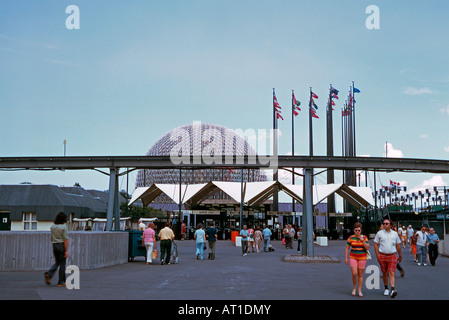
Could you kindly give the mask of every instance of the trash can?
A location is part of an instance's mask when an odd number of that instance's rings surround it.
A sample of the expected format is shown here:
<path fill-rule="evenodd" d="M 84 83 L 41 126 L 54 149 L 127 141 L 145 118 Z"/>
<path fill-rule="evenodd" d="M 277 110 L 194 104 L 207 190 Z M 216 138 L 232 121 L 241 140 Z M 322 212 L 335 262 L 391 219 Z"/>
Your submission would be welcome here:
<path fill-rule="evenodd" d="M 134 261 L 135 256 L 141 256 L 146 257 L 146 250 L 144 246 L 142 246 L 142 239 L 143 231 L 135 230 L 129 230 L 129 240 L 128 261 Z"/>
<path fill-rule="evenodd" d="M 239 231 L 231 231 L 231 241 L 234 242 L 235 242 L 235 238 L 239 235 Z"/>

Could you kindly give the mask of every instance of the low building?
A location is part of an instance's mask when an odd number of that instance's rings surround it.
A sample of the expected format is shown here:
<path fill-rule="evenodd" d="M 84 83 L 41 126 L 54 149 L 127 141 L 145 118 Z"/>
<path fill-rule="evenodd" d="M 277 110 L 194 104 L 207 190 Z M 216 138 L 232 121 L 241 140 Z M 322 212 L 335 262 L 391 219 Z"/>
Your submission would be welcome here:
<path fill-rule="evenodd" d="M 74 219 L 101 218 L 105 218 L 107 211 L 107 196 L 108 192 L 93 190 L 86 190 L 81 187 L 62 187 L 51 185 L 19 184 L 21 185 L 0 185 L 0 230 L 23 231 L 48 231 L 57 213 L 62 212 L 67 213 L 69 229 L 70 231 Z M 120 201 L 125 201 L 122 197 Z"/>

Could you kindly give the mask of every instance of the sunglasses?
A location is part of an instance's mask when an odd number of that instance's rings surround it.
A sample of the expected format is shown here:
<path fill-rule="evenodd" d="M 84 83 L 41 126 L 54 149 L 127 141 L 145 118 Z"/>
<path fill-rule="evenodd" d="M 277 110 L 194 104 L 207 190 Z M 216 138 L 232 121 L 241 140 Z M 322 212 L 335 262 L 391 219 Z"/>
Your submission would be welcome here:
<path fill-rule="evenodd" d="M 389 225 L 391 223 L 383 223 L 383 225 Z"/>

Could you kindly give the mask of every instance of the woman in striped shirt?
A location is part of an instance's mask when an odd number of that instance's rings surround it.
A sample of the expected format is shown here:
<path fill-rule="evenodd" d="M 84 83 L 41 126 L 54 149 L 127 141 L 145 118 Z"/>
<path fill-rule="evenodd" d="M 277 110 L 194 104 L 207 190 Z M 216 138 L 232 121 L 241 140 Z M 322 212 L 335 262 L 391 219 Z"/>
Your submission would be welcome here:
<path fill-rule="evenodd" d="M 353 228 L 354 234 L 348 237 L 347 243 L 345 251 L 345 263 L 350 265 L 352 275 L 353 287 L 352 295 L 355 296 L 357 288 L 357 279 L 358 281 L 358 293 L 360 297 L 363 297 L 361 290 L 363 282 L 363 276 L 367 261 L 367 253 L 369 249 L 368 238 L 364 235 L 362 235 L 362 223 L 355 223 Z M 348 252 L 349 254 L 349 261 L 348 258 Z"/>

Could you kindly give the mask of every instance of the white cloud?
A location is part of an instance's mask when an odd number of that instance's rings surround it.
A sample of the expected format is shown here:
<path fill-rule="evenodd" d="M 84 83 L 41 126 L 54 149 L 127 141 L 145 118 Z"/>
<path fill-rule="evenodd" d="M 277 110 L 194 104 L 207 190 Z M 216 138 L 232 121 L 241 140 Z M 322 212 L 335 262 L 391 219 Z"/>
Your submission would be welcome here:
<path fill-rule="evenodd" d="M 424 191 L 426 189 L 433 189 L 434 186 L 445 186 L 446 184 L 446 182 L 444 182 L 443 177 L 440 175 L 434 175 L 429 179 L 425 180 L 419 185 L 415 187 L 408 191 L 411 193 L 420 191 Z"/>
<path fill-rule="evenodd" d="M 402 151 L 394 148 L 392 144 L 387 142 L 386 145 L 385 149 L 387 149 L 383 151 L 386 151 L 386 157 L 397 158 L 403 158 L 404 156 L 404 155 Z"/>
<path fill-rule="evenodd" d="M 445 146 L 444 148 L 443 146 L 444 151 L 449 152 L 449 146 Z"/>
<path fill-rule="evenodd" d="M 408 87 L 403 91 L 404 94 L 411 95 L 431 94 L 433 93 L 435 92 L 431 89 L 427 87 L 420 88 Z"/>
<path fill-rule="evenodd" d="M 429 135 L 427 134 L 421 134 L 420 137 L 422 139 L 428 139 L 429 137 Z"/>
<path fill-rule="evenodd" d="M 440 113 L 441 112 L 445 114 L 449 115 L 449 105 L 447 105 L 447 106 L 440 109 Z"/>

